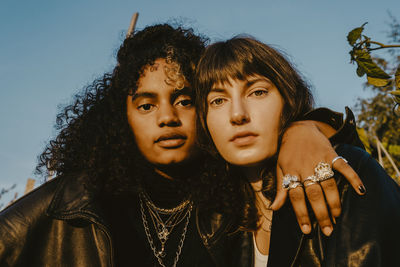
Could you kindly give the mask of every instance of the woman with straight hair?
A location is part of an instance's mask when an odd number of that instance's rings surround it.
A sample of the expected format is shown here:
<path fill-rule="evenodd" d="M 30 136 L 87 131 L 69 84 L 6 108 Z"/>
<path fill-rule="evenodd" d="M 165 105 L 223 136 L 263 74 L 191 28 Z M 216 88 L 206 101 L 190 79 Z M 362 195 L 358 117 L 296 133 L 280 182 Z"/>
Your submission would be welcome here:
<path fill-rule="evenodd" d="M 313 107 L 313 98 L 308 85 L 287 59 L 275 49 L 251 37 L 239 36 L 226 41 L 215 43 L 207 47 L 199 62 L 196 75 L 196 99 L 200 123 L 203 127 L 202 137 L 207 149 L 214 155 L 215 161 L 226 160 L 227 175 L 238 184 L 235 193 L 242 201 L 241 212 L 220 230 L 230 236 L 241 236 L 234 239 L 243 250 L 240 255 L 234 255 L 242 266 L 400 266 L 400 258 L 397 254 L 400 250 L 400 188 L 371 156 L 363 150 L 362 145 L 356 141 L 354 145 L 338 143 L 338 136 L 342 137 L 350 134 L 355 127 L 354 116 L 350 110 L 346 108 L 347 118 L 343 127 L 329 140 L 335 144 L 336 152 L 328 160 L 316 162 L 314 171 L 303 182 L 293 173 L 276 173 L 277 152 L 285 140 L 283 133 L 291 124 L 308 118 Z M 279 211 L 273 211 L 266 203 L 271 203 L 278 189 L 288 190 L 290 198 L 295 198 L 297 191 L 304 189 L 312 206 L 314 196 L 321 193 L 323 187 L 330 187 L 338 185 L 342 209 L 340 216 L 330 215 L 335 224 L 333 229 L 322 229 L 314 219 L 311 234 L 303 234 L 297 224 L 293 208 L 286 204 Z M 367 187 L 367 193 L 361 198 L 340 173 L 332 171 L 339 166 L 351 166 L 359 175 L 365 186 L 357 189 L 363 193 Z M 276 184 L 276 176 L 284 176 L 281 184 Z M 218 175 L 213 178 L 218 181 Z"/>

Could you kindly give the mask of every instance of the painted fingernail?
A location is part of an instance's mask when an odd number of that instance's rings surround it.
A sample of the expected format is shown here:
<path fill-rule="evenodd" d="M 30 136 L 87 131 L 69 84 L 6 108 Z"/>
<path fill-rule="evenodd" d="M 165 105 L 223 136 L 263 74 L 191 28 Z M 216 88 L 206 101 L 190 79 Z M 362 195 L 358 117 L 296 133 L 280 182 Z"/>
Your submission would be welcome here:
<path fill-rule="evenodd" d="M 360 185 L 358 188 L 361 193 L 364 194 L 366 193 L 366 189 L 365 189 L 364 185 Z"/>
<path fill-rule="evenodd" d="M 326 236 L 330 236 L 330 233 L 331 235 L 333 229 L 332 228 L 331 226 L 325 226 L 325 228 L 324 226 L 322 230 L 323 232 Z"/>
<path fill-rule="evenodd" d="M 309 225 L 307 224 L 303 224 L 301 227 L 303 233 L 307 234 L 311 232 L 311 229 Z"/>

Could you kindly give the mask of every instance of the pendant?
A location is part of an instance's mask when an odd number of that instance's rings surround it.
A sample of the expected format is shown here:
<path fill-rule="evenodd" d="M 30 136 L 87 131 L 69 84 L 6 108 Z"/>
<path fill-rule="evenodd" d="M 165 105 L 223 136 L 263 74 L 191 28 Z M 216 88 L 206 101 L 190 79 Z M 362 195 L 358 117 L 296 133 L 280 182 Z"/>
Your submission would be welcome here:
<path fill-rule="evenodd" d="M 163 244 L 161 250 L 157 252 L 158 256 L 162 257 L 163 259 L 166 255 L 166 254 L 164 250 L 164 246 Z"/>
<path fill-rule="evenodd" d="M 167 228 L 163 225 L 159 225 L 159 229 L 157 233 L 158 237 L 160 241 L 164 241 L 165 242 L 168 238 L 169 234 L 170 234 Z"/>
<path fill-rule="evenodd" d="M 166 255 L 165 251 L 159 251 L 158 253 L 158 257 L 159 256 L 163 258 L 166 256 Z"/>

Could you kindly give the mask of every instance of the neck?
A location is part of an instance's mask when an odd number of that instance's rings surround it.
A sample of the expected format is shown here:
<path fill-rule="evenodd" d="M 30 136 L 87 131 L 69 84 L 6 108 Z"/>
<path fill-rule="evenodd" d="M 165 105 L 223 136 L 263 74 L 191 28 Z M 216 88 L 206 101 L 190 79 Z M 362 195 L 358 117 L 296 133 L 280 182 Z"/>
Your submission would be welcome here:
<path fill-rule="evenodd" d="M 173 177 L 167 173 L 157 168 L 154 168 L 155 173 L 159 174 L 161 177 L 171 180 L 173 180 Z"/>
<path fill-rule="evenodd" d="M 248 167 L 243 167 L 241 168 L 246 178 L 252 186 L 255 191 L 257 191 L 261 190 L 262 186 L 262 174 L 264 170 L 265 167 L 264 166 L 260 164 L 260 165 Z"/>
<path fill-rule="evenodd" d="M 164 178 L 170 180 L 186 180 L 187 178 L 198 174 L 202 165 L 198 158 L 197 160 L 192 160 L 179 163 L 168 164 L 162 165 L 150 165 L 154 172 Z"/>
<path fill-rule="evenodd" d="M 197 172 L 194 170 L 197 168 L 194 162 L 186 162 L 184 163 L 174 164 L 164 165 L 160 165 L 154 166 L 154 172 L 162 177 L 167 179 L 170 180 L 181 180 L 186 178 L 190 175 L 192 175 Z"/>
<path fill-rule="evenodd" d="M 183 170 L 180 168 L 172 168 L 169 165 L 168 168 L 157 166 L 150 166 L 151 168 L 146 175 L 141 177 L 142 180 L 140 182 L 142 188 L 149 198 L 157 207 L 168 208 L 172 208 L 178 205 L 185 199 L 187 199 L 188 194 L 185 188 L 185 184 L 182 177 L 186 178 L 189 176 L 184 176 L 184 172 L 180 173 L 178 172 Z"/>
<path fill-rule="evenodd" d="M 256 199 L 256 205 L 258 210 L 263 214 L 268 213 L 270 208 L 269 207 L 271 203 L 272 202 L 265 197 L 263 191 L 262 193 L 263 185 L 264 173 L 267 167 L 267 164 L 260 164 L 256 166 L 247 167 L 243 167 L 241 168 L 245 176 L 249 182 L 252 188 L 255 193 Z"/>

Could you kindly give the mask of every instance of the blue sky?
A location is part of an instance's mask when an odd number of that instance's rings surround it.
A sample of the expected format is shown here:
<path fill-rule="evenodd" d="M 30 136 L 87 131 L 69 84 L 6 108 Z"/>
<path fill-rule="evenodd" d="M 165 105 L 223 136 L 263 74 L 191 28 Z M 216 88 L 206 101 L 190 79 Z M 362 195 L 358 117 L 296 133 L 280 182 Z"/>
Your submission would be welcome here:
<path fill-rule="evenodd" d="M 111 71 L 115 63 L 114 57 L 134 12 L 139 12 L 138 29 L 150 24 L 178 19 L 209 37 L 213 41 L 225 39 L 241 33 L 247 33 L 286 52 L 297 67 L 308 79 L 313 86 L 317 106 L 324 106 L 343 112 L 345 106 L 354 107 L 357 97 L 364 97 L 369 94 L 362 89 L 363 79 L 356 77 L 354 65 L 349 64 L 348 46 L 345 35 L 352 29 L 368 21 L 365 33 L 377 40 L 385 41 L 388 18 L 387 13 L 400 14 L 399 0 L 347 0 L 301 0 L 220 1 L 162 0 L 125 1 L 87 0 L 54 1 L 0 0 L 0 126 L 0 188 L 17 183 L 17 192 L 22 193 L 28 177 L 39 178 L 32 175 L 39 154 L 48 140 L 56 133 L 53 126 L 59 105 L 67 104 L 73 94 L 104 72 Z M 0 201 L 6 203 L 7 197 Z"/>

